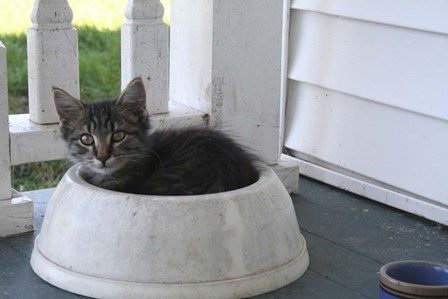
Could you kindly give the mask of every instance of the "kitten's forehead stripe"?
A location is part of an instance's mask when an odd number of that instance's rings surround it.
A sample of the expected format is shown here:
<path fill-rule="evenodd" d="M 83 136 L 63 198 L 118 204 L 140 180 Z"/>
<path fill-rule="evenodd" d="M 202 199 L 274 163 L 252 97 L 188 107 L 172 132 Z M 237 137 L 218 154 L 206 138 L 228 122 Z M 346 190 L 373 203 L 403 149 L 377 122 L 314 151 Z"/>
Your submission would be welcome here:
<path fill-rule="evenodd" d="M 112 120 L 111 119 L 111 111 L 108 111 L 105 121 L 105 127 L 108 128 L 112 133 L 114 130 L 114 124 Z"/>
<path fill-rule="evenodd" d="M 93 131 L 97 131 L 101 130 L 103 133 L 107 133 L 107 131 L 114 131 L 115 125 L 113 119 L 115 118 L 113 108 L 109 103 L 105 102 L 97 102 L 99 103 L 91 104 L 90 106 L 88 118 L 90 119 L 92 123 Z"/>
<path fill-rule="evenodd" d="M 90 121 L 89 125 L 90 123 L 93 127 L 94 128 L 90 128 L 92 129 L 88 131 L 91 132 L 96 131 L 96 130 L 98 126 L 98 124 L 94 116 L 95 115 L 90 114 L 89 117 Z"/>

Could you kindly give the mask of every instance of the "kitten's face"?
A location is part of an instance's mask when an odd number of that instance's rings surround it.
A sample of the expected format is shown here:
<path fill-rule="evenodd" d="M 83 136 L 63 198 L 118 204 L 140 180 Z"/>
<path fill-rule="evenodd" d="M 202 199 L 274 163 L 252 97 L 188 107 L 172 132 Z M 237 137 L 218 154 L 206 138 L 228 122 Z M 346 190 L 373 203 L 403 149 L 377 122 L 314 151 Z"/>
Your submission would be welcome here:
<path fill-rule="evenodd" d="M 123 168 L 137 163 L 147 152 L 145 144 L 149 127 L 145 107 L 145 91 L 141 80 L 135 78 L 115 101 L 106 101 L 89 104 L 85 104 L 72 97 L 64 91 L 54 88 L 54 100 L 61 122 L 61 132 L 68 146 L 71 160 L 76 163 L 83 163 L 87 171 L 102 175 L 110 175 Z"/>

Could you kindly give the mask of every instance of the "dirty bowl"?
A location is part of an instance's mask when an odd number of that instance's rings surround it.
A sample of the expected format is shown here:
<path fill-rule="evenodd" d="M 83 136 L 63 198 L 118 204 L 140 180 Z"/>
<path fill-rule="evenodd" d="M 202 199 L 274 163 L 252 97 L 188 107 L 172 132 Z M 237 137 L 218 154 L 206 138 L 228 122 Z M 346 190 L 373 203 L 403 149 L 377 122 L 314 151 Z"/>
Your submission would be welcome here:
<path fill-rule="evenodd" d="M 441 298 L 448 299 L 448 265 L 426 261 L 408 260 L 406 261 L 398 261 L 389 263 L 381 267 L 380 272 L 380 299 L 406 299 Z"/>
<path fill-rule="evenodd" d="M 237 190 L 213 194 L 190 196 L 154 196 L 129 194 L 106 190 L 87 184 L 79 174 L 79 166 L 74 166 L 68 171 L 59 184 L 50 200 L 40 234 L 36 239 L 31 259 L 31 265 L 36 274 L 49 283 L 66 290 L 89 297 L 142 298 L 236 298 L 252 296 L 271 291 L 286 285 L 297 279 L 306 271 L 309 261 L 305 240 L 301 235 L 290 196 L 274 172 L 267 168 L 263 169 L 259 180 L 250 186 Z"/>

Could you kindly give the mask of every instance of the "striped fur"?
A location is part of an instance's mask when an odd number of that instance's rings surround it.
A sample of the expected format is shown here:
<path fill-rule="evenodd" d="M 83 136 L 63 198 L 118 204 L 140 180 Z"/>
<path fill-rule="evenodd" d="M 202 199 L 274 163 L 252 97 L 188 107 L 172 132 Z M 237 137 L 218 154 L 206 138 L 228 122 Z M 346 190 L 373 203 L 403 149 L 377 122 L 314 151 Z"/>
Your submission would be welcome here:
<path fill-rule="evenodd" d="M 149 133 L 150 127 L 145 105 L 145 92 L 141 79 L 137 78 L 133 80 L 116 100 L 84 104 L 59 88 L 54 88 L 54 100 L 61 122 L 61 133 L 68 147 L 72 162 L 83 164 L 82 170 L 84 178 L 92 184 L 111 190 L 132 193 L 162 195 L 189 195 L 221 192 L 241 188 L 255 182 L 259 175 L 255 165 L 255 158 L 230 138 L 221 132 L 205 128 L 182 128 L 175 130 L 166 130 Z"/>

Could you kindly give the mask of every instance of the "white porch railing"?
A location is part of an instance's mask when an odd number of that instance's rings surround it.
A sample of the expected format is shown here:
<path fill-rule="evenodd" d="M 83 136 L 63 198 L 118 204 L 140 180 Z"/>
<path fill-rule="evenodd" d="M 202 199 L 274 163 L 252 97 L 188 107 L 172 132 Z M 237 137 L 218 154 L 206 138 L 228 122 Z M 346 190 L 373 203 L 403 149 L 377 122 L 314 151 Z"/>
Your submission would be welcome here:
<path fill-rule="evenodd" d="M 288 26 L 288 0 L 273 0 L 241 1 L 237 0 L 189 1 L 172 1 L 170 65 L 168 69 L 168 27 L 162 22 L 163 8 L 158 0 L 128 0 L 125 10 L 126 20 L 122 27 L 121 82 L 123 87 L 135 76 L 141 76 L 144 80 L 148 96 L 147 103 L 154 127 L 175 123 L 194 124 L 212 124 L 232 132 L 241 142 L 254 150 L 264 161 L 273 166 L 291 192 L 297 190 L 298 170 L 297 163 L 281 156 L 284 85 L 285 39 Z M 32 27 L 28 29 L 29 115 L 10 115 L 8 124 L 8 114 L 6 50 L 4 45 L 0 44 L 0 160 L 0 237 L 32 230 L 32 202 L 11 190 L 10 166 L 18 164 L 64 158 L 65 148 L 59 137 L 56 112 L 52 100 L 52 86 L 58 86 L 79 97 L 78 47 L 77 30 L 71 25 L 72 13 L 67 0 L 36 0 L 32 13 Z M 168 75 L 170 82 L 168 102 Z"/>

